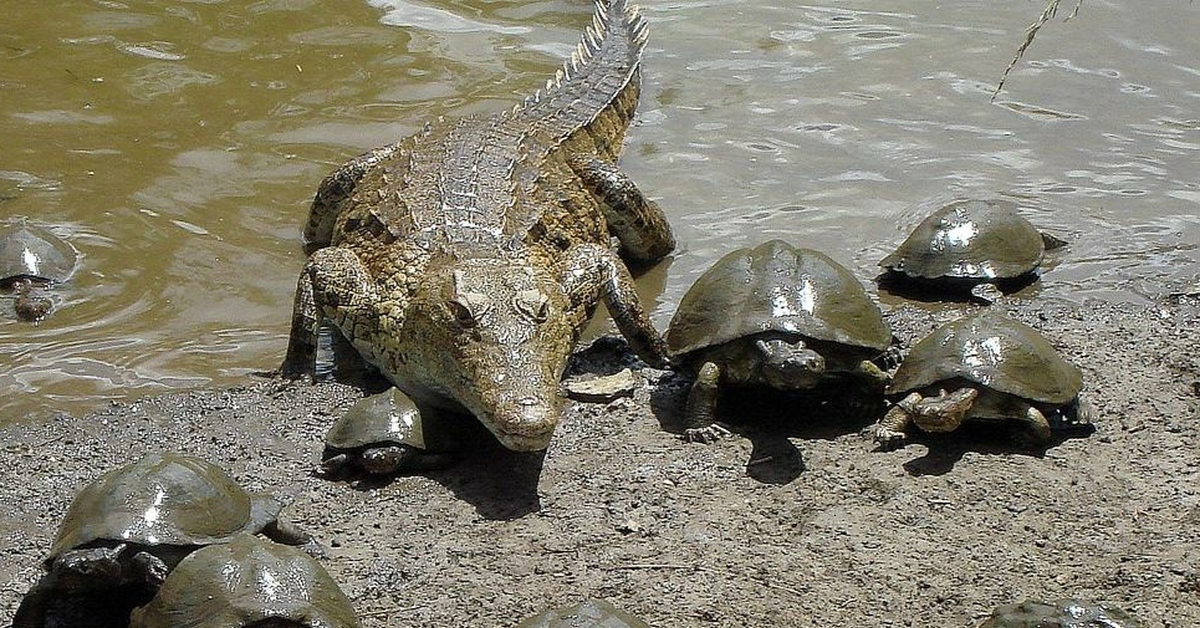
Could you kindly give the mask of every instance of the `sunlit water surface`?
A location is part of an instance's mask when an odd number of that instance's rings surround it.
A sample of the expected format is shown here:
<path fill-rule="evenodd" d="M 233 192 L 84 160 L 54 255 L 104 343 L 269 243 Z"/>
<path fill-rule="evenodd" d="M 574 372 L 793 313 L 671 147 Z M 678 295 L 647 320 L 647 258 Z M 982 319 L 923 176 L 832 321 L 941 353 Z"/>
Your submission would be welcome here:
<path fill-rule="evenodd" d="M 38 327 L 12 320 L 10 297 L 0 298 L 0 421 L 57 411 L 80 414 L 110 401 L 186 387 L 242 383 L 249 372 L 276 367 L 285 347 L 295 280 L 304 259 L 300 231 L 313 190 L 323 175 L 359 151 L 408 135 L 434 116 L 495 111 L 537 89 L 574 47 L 591 11 L 583 0 L 524 2 L 371 0 L 357 3 L 307 0 L 144 2 L 9 0 L 0 37 L 0 221 L 22 216 L 57 229 L 82 253 L 81 267 L 58 292 L 58 310 Z M 812 6 L 750 0 L 645 1 L 651 32 L 639 120 L 630 135 L 622 165 L 669 213 L 682 246 L 672 260 L 643 280 L 660 328 L 694 278 L 726 251 L 774 236 L 824 250 L 869 282 L 881 257 L 936 204 L 960 196 L 1003 196 L 1016 200 L 1034 223 L 1070 241 L 1038 285 L 1020 298 L 1143 302 L 1173 290 L 1194 289 L 1200 269 L 1200 116 L 1200 9 L 1184 1 L 1086 2 L 1077 19 L 1049 23 L 994 102 L 989 94 L 1041 5 L 1017 0 L 948 2 L 851 0 Z"/>

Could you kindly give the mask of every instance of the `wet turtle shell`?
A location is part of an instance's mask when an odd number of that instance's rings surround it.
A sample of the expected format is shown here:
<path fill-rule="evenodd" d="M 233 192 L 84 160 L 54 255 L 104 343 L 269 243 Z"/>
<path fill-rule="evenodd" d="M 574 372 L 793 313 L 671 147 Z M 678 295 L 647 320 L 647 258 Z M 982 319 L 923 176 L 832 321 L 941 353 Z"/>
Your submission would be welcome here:
<path fill-rule="evenodd" d="M 916 280 L 952 279 L 969 283 L 1013 279 L 1038 272 L 1045 253 L 1047 240 L 1032 224 L 1017 213 L 1015 203 L 1001 200 L 957 200 L 939 209 L 922 221 L 896 250 L 881 261 L 880 267 Z"/>
<path fill-rule="evenodd" d="M 131 616 L 131 628 L 172 628 L 183 626 L 194 628 L 236 628 L 265 625 L 301 628 L 347 628 L 360 626 L 351 603 L 325 569 L 301 550 L 240 534 L 228 543 L 201 548 L 182 560 L 166 579 L 156 595 L 147 605 L 134 610 Z"/>
<path fill-rule="evenodd" d="M 1030 600 L 997 608 L 987 620 L 977 628 L 1138 628 L 1141 624 L 1134 618 L 1122 610 L 1110 604 L 1102 602 L 1093 604 L 1073 599 L 1062 599 L 1052 603 Z"/>
<path fill-rule="evenodd" d="M 133 463 L 107 472 L 83 488 L 70 505 L 49 554 L 47 565 L 65 551 L 106 541 L 145 545 L 196 546 L 227 542 L 239 533 L 256 533 L 276 520 L 283 505 L 272 496 L 247 493 L 222 469 L 204 460 L 176 453 L 150 453 Z"/>
<path fill-rule="evenodd" d="M 445 420 L 423 418 L 414 401 L 399 389 L 393 388 L 360 400 L 332 425 L 326 435 L 322 466 L 326 474 L 333 476 L 356 470 L 379 474 L 388 474 L 407 469 L 427 469 L 445 466 L 452 458 L 448 452 L 455 449 L 454 427 Z"/>
<path fill-rule="evenodd" d="M 325 444 L 328 449 L 335 451 L 351 451 L 384 444 L 409 444 L 424 448 L 424 437 L 419 419 L 421 415 L 414 401 L 398 389 L 393 388 L 378 394 L 369 396 L 359 401 L 330 427 L 326 435 Z"/>
<path fill-rule="evenodd" d="M 549 610 L 529 618 L 517 624 L 517 628 L 648 628 L 648 624 L 634 616 L 616 607 L 607 601 L 598 599 L 589 599 L 576 604 L 557 609 Z"/>
<path fill-rule="evenodd" d="M 42 284 L 62 282 L 69 278 L 76 265 L 78 254 L 71 245 L 48 230 L 22 221 L 0 236 L 0 287 L 9 288 L 17 280 L 27 280 Z"/>
<path fill-rule="evenodd" d="M 719 260 L 697 280 L 684 296 L 670 324 L 666 340 L 674 355 L 685 355 L 766 332 L 789 333 L 827 342 L 882 351 L 891 344 L 892 335 L 878 308 L 870 299 L 863 286 L 849 271 L 826 255 L 814 250 L 794 247 L 780 240 L 771 240 L 756 247 L 733 251 Z"/>
<path fill-rule="evenodd" d="M 899 396 L 960 378 L 996 391 L 1048 406 L 1065 406 L 1077 398 L 1082 387 L 1082 374 L 1077 367 L 1063 359 L 1050 343 L 1035 330 L 998 312 L 985 311 L 979 314 L 945 324 L 915 344 L 896 372 L 887 390 L 888 395 Z"/>

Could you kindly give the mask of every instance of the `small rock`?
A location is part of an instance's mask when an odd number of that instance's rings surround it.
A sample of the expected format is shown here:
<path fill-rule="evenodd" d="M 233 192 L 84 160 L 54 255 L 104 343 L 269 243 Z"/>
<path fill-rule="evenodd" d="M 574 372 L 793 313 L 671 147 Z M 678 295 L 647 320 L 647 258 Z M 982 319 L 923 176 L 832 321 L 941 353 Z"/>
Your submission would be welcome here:
<path fill-rule="evenodd" d="M 568 396 L 579 401 L 594 402 L 607 402 L 622 397 L 628 397 L 632 395 L 638 384 L 637 378 L 628 367 L 617 373 L 605 376 L 589 375 L 569 380 L 563 384 Z"/>

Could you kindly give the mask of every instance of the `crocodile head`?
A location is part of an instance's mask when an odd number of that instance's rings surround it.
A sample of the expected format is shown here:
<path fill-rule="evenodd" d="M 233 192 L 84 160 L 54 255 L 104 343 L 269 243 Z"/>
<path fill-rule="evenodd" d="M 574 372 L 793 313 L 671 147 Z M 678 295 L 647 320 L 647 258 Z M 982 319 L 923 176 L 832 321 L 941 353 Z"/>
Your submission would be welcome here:
<path fill-rule="evenodd" d="M 409 366 L 425 371 L 425 380 L 474 415 L 507 448 L 521 452 L 545 449 L 561 417 L 562 397 L 558 388 L 575 337 L 575 327 L 567 313 L 567 298 L 551 274 L 522 261 L 483 258 L 428 265 L 405 326 L 413 336 L 404 344 L 422 353 L 409 352 Z"/>

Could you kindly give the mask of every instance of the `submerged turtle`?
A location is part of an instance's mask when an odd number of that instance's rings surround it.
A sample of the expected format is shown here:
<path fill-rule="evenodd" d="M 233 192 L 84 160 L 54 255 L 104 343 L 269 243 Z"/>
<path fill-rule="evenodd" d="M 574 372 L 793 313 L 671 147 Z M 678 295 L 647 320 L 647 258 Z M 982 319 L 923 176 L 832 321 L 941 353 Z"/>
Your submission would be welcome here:
<path fill-rule="evenodd" d="M 516 628 L 649 628 L 648 624 L 634 616 L 601 599 L 587 599 L 576 604 L 561 608 L 544 611 L 517 624 Z"/>
<path fill-rule="evenodd" d="M 838 390 L 842 401 L 853 403 L 865 393 L 881 395 L 888 376 L 871 360 L 879 358 L 892 342 L 890 329 L 858 280 L 849 271 L 824 254 L 810 249 L 796 248 L 780 240 L 772 240 L 753 248 L 741 249 L 724 256 L 705 272 L 685 294 L 670 324 L 666 340 L 675 358 L 697 376 L 687 400 L 685 438 L 708 442 L 728 432 L 716 422 L 714 413 L 719 385 L 764 385 L 780 390 L 811 390 L 827 382 L 851 383 L 849 390 Z"/>
<path fill-rule="evenodd" d="M 52 301 L 40 291 L 44 288 L 67 280 L 76 266 L 78 255 L 71 245 L 46 229 L 30 225 L 22 220 L 0 237 L 0 289 L 15 293 L 16 297 L 14 306 L 18 317 L 22 320 L 37 322 L 43 319 L 52 308 Z"/>
<path fill-rule="evenodd" d="M 440 424 L 434 425 L 424 421 L 415 403 L 399 389 L 393 388 L 387 391 L 364 398 L 357 403 L 330 428 L 326 435 L 322 466 L 324 472 L 331 477 L 360 471 L 372 474 L 388 474 L 406 470 L 426 469 L 445 466 L 452 460 L 451 454 L 446 452 L 454 446 Z"/>
<path fill-rule="evenodd" d="M 47 606 L 56 595 L 108 591 L 126 595 L 142 604 L 159 587 L 171 569 L 186 555 L 203 546 L 228 542 L 238 534 L 262 532 L 278 542 L 297 544 L 313 544 L 311 536 L 279 520 L 282 503 L 271 495 L 246 493 L 224 470 L 201 459 L 174 453 L 151 453 L 128 465 L 109 471 L 84 487 L 70 504 L 44 565 L 47 572 L 23 600 L 14 620 L 14 628 L 43 625 Z"/>
<path fill-rule="evenodd" d="M 926 432 L 951 432 L 967 420 L 1013 420 L 1024 422 L 1032 439 L 1040 445 L 1051 441 L 1050 418 L 1061 418 L 1080 425 L 1089 422 L 1091 412 L 1078 398 L 1083 383 L 1080 370 L 1062 358 L 1046 339 L 1035 330 L 998 312 L 986 311 L 943 325 L 914 345 L 896 372 L 887 391 L 890 398 L 900 398 L 875 427 L 875 441 L 885 447 L 903 444 L 910 422 Z"/>
<path fill-rule="evenodd" d="M 959 291 L 968 290 L 972 296 L 989 303 L 1001 297 L 1004 293 L 1027 285 L 1038 277 L 1046 250 L 1065 246 L 1065 241 L 1041 233 L 1017 212 L 1015 203 L 1001 200 L 956 200 L 939 209 L 922 221 L 896 250 L 881 261 L 879 265 L 889 271 L 881 278 L 884 283 L 909 283 Z"/>
<path fill-rule="evenodd" d="M 1073 599 L 1064 599 L 1049 603 L 1030 600 L 997 608 L 987 620 L 977 628 L 1139 628 L 1140 623 L 1130 615 L 1115 606 L 1104 602 L 1093 604 Z"/>
<path fill-rule="evenodd" d="M 350 601 L 323 567 L 304 552 L 247 535 L 239 535 L 228 543 L 202 548 L 184 558 L 165 580 L 155 597 L 145 606 L 135 609 L 131 615 L 131 628 L 172 628 L 183 626 L 194 628 L 351 628 L 360 626 Z"/>

